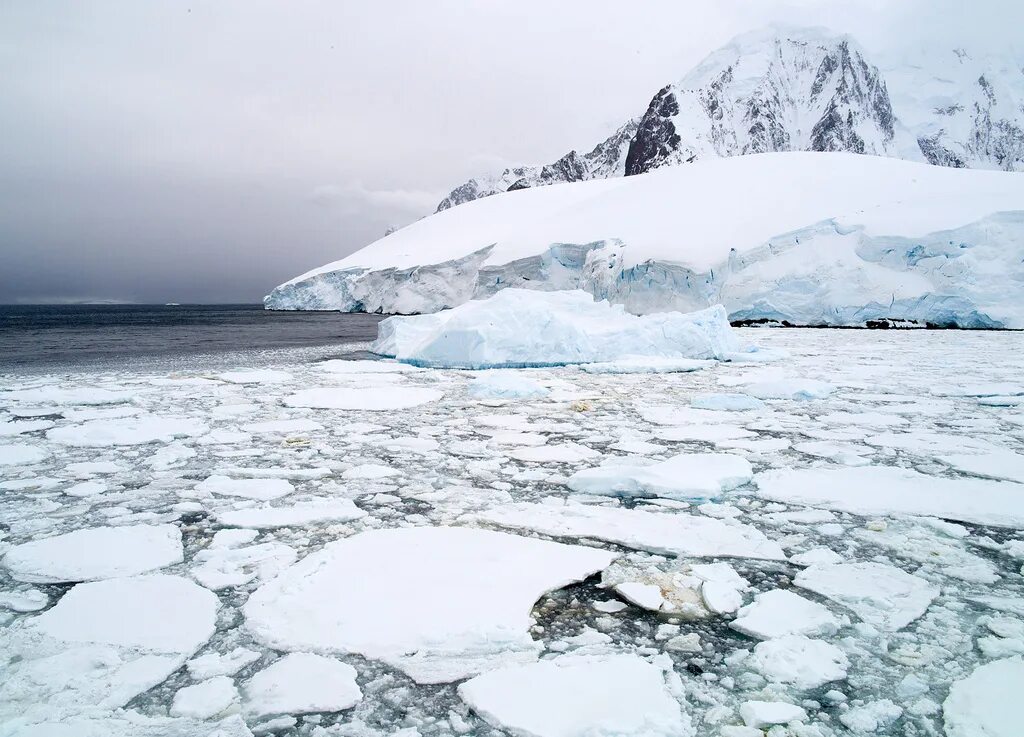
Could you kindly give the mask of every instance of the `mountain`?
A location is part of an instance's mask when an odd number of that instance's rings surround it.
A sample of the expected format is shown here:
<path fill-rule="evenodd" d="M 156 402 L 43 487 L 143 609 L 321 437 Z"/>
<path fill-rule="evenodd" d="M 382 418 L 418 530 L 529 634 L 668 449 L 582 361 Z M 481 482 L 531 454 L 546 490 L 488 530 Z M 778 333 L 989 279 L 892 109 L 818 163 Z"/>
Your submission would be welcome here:
<path fill-rule="evenodd" d="M 501 192 L 553 184 L 602 179 L 624 175 L 626 158 L 629 147 L 637 131 L 637 122 L 632 120 L 621 126 L 617 131 L 587 154 L 581 155 L 575 151 L 571 151 L 554 163 L 542 166 L 519 167 L 506 169 L 497 176 L 483 177 L 472 179 L 451 192 L 437 207 L 437 212 L 483 197 Z"/>
<path fill-rule="evenodd" d="M 663 166 L 689 163 L 706 158 L 781 151 L 843 151 L 909 159 L 945 166 L 1010 170 L 1024 170 L 1024 66 L 1002 59 L 975 59 L 963 49 L 924 52 L 879 69 L 854 39 L 821 28 L 759 31 L 741 36 L 710 55 L 682 79 L 659 90 L 644 113 L 628 122 L 584 157 L 573 151 L 550 165 L 510 168 L 498 175 L 475 178 L 452 191 L 438 206 L 438 211 L 502 191 L 558 183 L 644 173 Z"/>
<path fill-rule="evenodd" d="M 639 175 L 523 189 L 479 199 L 424 218 L 337 262 L 315 269 L 276 288 L 264 301 L 268 308 L 410 313 L 434 312 L 511 287 L 546 290 L 581 289 L 639 314 L 677 310 L 686 312 L 722 303 L 733 321 L 777 320 L 806 325 L 861 325 L 873 320 L 904 320 L 941 325 L 1024 328 L 1024 176 L 1008 172 L 965 170 L 849 153 L 788 152 L 704 159 L 685 166 L 667 166 Z M 835 135 L 859 130 L 856 124 Z"/>

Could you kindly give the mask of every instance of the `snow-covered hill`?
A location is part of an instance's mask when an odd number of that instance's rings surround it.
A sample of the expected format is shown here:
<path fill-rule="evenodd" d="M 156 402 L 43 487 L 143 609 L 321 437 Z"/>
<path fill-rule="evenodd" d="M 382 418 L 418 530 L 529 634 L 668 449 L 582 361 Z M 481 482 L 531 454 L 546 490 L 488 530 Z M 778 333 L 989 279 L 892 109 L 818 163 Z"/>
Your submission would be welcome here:
<path fill-rule="evenodd" d="M 572 151 L 550 165 L 509 168 L 499 174 L 479 176 L 454 189 L 438 206 L 438 211 L 509 189 L 643 173 L 662 166 L 693 162 L 706 158 L 778 151 L 845 151 L 896 157 L 946 166 L 1011 170 L 1024 170 L 1024 61 L 975 57 L 963 49 L 915 53 L 890 64 L 871 59 L 853 38 L 820 28 L 761 31 L 743 35 L 713 53 L 679 81 L 656 93 L 645 113 L 628 122 L 586 156 Z"/>
<path fill-rule="evenodd" d="M 581 289 L 640 314 L 669 310 L 690 311 L 721 303 L 733 320 L 782 319 L 798 324 L 855 325 L 883 317 L 973 327 L 1024 327 L 1024 177 L 1013 173 L 945 168 L 887 158 L 839 153 L 794 152 L 707 159 L 688 166 L 666 167 L 641 175 L 513 191 L 474 201 L 425 218 L 339 261 L 304 274 L 276 288 L 266 299 L 267 308 L 413 313 L 437 311 L 511 286 L 538 289 Z"/>

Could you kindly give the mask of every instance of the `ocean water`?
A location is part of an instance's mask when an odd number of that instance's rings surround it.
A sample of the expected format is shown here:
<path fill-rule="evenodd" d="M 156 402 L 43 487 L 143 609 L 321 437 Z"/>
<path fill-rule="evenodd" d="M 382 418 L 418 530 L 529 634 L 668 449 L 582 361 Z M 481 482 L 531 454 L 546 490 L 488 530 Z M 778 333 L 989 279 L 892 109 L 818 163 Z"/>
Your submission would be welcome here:
<path fill-rule="evenodd" d="M 113 367 L 164 368 L 231 365 L 248 362 L 256 356 L 283 350 L 308 349 L 319 355 L 336 350 L 345 352 L 376 338 L 377 324 L 385 316 L 326 312 L 267 312 L 260 305 L 236 304 L 232 305 L 48 305 L 0 306 L 0 372 L 11 373 Z"/>

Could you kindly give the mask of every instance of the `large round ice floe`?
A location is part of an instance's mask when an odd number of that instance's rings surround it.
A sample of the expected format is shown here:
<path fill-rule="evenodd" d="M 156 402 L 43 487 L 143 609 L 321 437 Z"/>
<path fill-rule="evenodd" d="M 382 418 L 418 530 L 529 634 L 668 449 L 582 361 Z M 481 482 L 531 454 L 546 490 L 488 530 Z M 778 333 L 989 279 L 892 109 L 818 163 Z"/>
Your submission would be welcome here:
<path fill-rule="evenodd" d="M 779 469 L 765 472 L 756 477 L 758 495 L 764 498 L 787 503 L 821 507 L 863 515 L 881 515 L 894 514 L 931 516 L 986 525 L 1024 528 L 1024 486 L 1016 483 L 975 478 L 945 478 L 926 475 L 913 470 L 886 466 L 866 466 L 862 467 Z"/>
<path fill-rule="evenodd" d="M 170 524 L 88 528 L 47 538 L 30 541 L 13 547 L 3 557 L 2 564 L 16 580 L 35 583 L 78 582 L 135 575 L 183 561 L 183 555 L 180 530 L 175 526 Z"/>
<path fill-rule="evenodd" d="M 86 447 L 125 446 L 146 444 L 156 442 L 169 442 L 176 438 L 198 436 L 207 433 L 208 427 L 199 420 L 191 418 L 149 415 L 143 415 L 114 419 L 92 420 L 79 424 L 60 427 L 49 430 L 46 435 L 50 441 L 64 445 Z"/>
<path fill-rule="evenodd" d="M 214 633 L 218 600 L 214 594 L 184 578 L 159 574 L 77 584 L 55 606 L 34 618 L 23 620 L 0 632 L 0 648 L 7 656 L 0 664 L 0 720 L 18 720 L 22 723 L 57 720 L 85 712 L 122 707 L 138 694 L 162 682 L 189 658 Z"/>
<path fill-rule="evenodd" d="M 566 545 L 484 530 L 440 527 L 367 531 L 333 543 L 310 555 L 253 593 L 244 608 L 248 627 L 267 644 L 280 649 L 356 653 L 383 660 L 405 671 L 421 683 L 446 682 L 477 673 L 498 663 L 534 659 L 540 646 L 529 637 L 531 607 L 541 595 L 602 570 L 616 557 L 613 553 L 593 548 Z"/>
<path fill-rule="evenodd" d="M 516 503 L 497 507 L 475 516 L 480 521 L 511 529 L 529 530 L 557 537 L 573 537 L 597 539 L 656 554 L 701 557 L 730 557 L 784 560 L 785 555 L 780 546 L 754 527 L 732 521 L 679 513 L 661 513 L 642 510 L 571 504 L 558 505 L 550 504 Z"/>
<path fill-rule="evenodd" d="M 725 309 L 719 306 L 688 314 L 670 312 L 641 316 L 627 314 L 622 306 L 599 301 L 583 291 L 546 292 L 509 288 L 485 299 L 470 302 L 435 314 L 390 317 L 379 324 L 379 336 L 372 349 L 378 353 L 425 366 L 473 368 L 540 366 L 613 361 L 636 356 L 699 359 L 721 359 L 741 347 L 728 322 Z"/>
<path fill-rule="evenodd" d="M 662 669 L 634 655 L 614 655 L 594 658 L 566 656 L 531 664 L 514 666 L 488 672 L 460 685 L 458 691 L 463 700 L 490 724 L 528 737 L 588 737 L 601 735 L 657 737 L 674 737 L 690 733 L 690 723 L 666 685 L 666 674 Z"/>
<path fill-rule="evenodd" d="M 656 496 L 679 500 L 704 500 L 718 497 L 721 493 L 750 481 L 753 475 L 750 463 L 740 456 L 714 453 L 689 453 L 675 456 L 665 461 L 651 465 L 611 465 L 582 470 L 572 475 L 566 484 L 574 491 L 586 493 L 629 496 Z"/>
<path fill-rule="evenodd" d="M 376 386 L 355 388 L 343 387 L 324 387 L 301 390 L 285 398 L 283 402 L 286 406 L 321 409 L 385 411 L 410 408 L 436 401 L 442 398 L 443 393 L 434 389 L 419 387 Z"/>
<path fill-rule="evenodd" d="M 1014 657 L 988 663 L 977 668 L 965 679 L 954 683 L 943 705 L 945 728 L 947 737 L 1020 737 L 1022 726 L 1019 699 L 1024 692 L 1024 658 Z"/>
<path fill-rule="evenodd" d="M 795 585 L 830 599 L 848 608 L 864 621 L 884 631 L 897 631 L 923 615 L 940 590 L 926 581 L 887 564 L 866 562 L 846 564 L 821 564 L 812 566 L 798 573 L 794 580 Z"/>

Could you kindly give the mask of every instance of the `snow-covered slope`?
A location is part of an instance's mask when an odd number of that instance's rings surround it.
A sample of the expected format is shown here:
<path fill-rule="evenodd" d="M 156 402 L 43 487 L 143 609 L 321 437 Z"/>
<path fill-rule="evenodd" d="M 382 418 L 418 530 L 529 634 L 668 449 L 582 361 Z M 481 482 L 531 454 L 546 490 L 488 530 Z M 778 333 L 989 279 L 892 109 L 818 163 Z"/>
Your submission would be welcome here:
<path fill-rule="evenodd" d="M 639 314 L 670 310 L 690 311 L 722 303 L 733 320 L 779 319 L 801 324 L 854 325 L 881 318 L 906 319 L 966 327 L 1024 327 L 1024 177 L 1004 172 L 959 170 L 872 156 L 796 152 L 713 159 L 634 176 L 515 191 L 474 201 L 418 221 L 346 258 L 307 273 L 275 289 L 265 302 L 270 309 L 323 309 L 396 313 L 434 312 L 511 286 L 538 289 L 582 289 Z"/>
<path fill-rule="evenodd" d="M 742 35 L 713 53 L 680 80 L 657 91 L 648 108 L 583 157 L 573 151 L 551 165 L 514 168 L 473 179 L 452 191 L 438 206 L 438 211 L 505 190 L 564 182 L 643 173 L 662 166 L 680 164 L 708 158 L 777 151 L 845 151 L 896 157 L 946 166 L 1014 170 L 1024 169 L 1024 60 L 975 57 L 965 49 L 931 50 L 905 55 L 897 61 L 873 60 L 852 37 L 820 28 L 770 29 Z"/>

